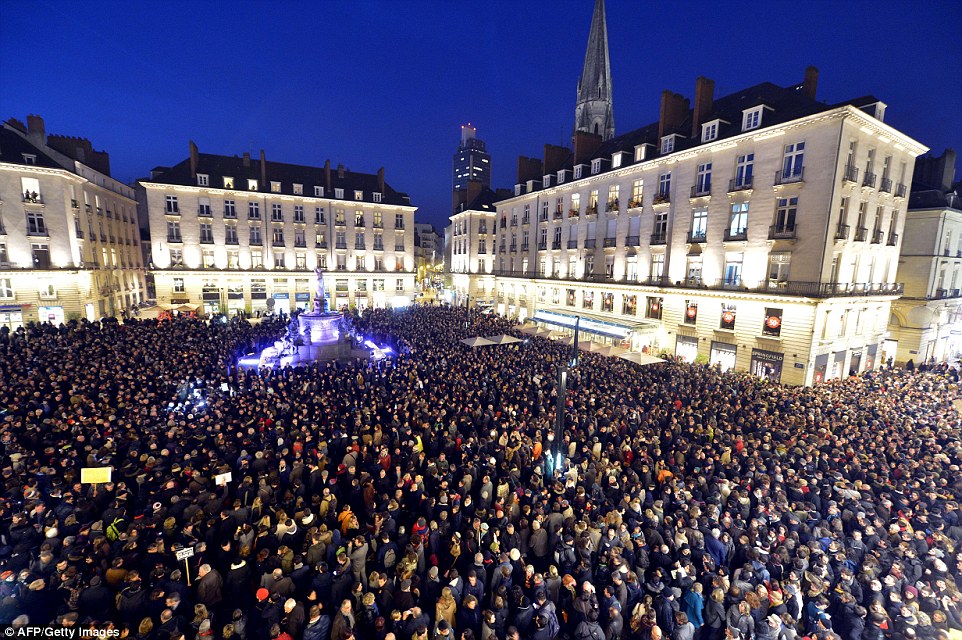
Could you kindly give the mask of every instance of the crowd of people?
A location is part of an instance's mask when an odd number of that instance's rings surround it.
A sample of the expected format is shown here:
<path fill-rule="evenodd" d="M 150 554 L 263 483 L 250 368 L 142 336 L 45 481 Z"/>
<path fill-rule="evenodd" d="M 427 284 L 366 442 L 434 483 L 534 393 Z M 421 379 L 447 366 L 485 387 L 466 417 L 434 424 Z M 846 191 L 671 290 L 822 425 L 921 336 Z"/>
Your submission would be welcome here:
<path fill-rule="evenodd" d="M 237 357 L 281 335 L 283 321 L 212 323 L 191 319 L 38 325 L 0 335 L 0 624 L 111 627 L 122 637 L 143 640 L 493 640 L 643 640 L 948 639 L 962 637 L 962 485 L 958 371 L 943 365 L 915 372 L 889 368 L 809 388 L 785 388 L 747 375 L 679 363 L 642 367 L 586 352 L 568 375 L 561 442 L 555 440 L 559 366 L 570 358 L 569 348 L 537 337 L 512 345 L 470 349 L 460 339 L 517 330 L 504 318 L 450 307 L 416 307 L 399 311 L 369 310 L 350 319 L 360 335 L 395 348 L 393 358 L 259 371 L 237 369 Z M 112 467 L 111 483 L 81 483 L 81 468 Z"/>

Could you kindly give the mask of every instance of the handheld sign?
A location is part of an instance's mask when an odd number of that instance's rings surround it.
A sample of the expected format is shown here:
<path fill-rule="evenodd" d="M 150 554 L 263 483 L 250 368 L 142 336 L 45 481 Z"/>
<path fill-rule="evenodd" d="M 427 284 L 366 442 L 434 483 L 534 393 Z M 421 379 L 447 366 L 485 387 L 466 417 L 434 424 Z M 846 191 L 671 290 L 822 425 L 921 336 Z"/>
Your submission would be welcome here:
<path fill-rule="evenodd" d="M 88 484 L 101 484 L 111 482 L 112 467 L 95 467 L 93 468 L 81 468 L 81 483 Z"/>
<path fill-rule="evenodd" d="M 215 486 L 225 486 L 232 481 L 232 472 L 225 472 L 214 476 Z"/>
<path fill-rule="evenodd" d="M 175 554 L 177 560 L 185 560 L 193 556 L 194 556 L 194 547 L 186 547 L 176 551 Z"/>

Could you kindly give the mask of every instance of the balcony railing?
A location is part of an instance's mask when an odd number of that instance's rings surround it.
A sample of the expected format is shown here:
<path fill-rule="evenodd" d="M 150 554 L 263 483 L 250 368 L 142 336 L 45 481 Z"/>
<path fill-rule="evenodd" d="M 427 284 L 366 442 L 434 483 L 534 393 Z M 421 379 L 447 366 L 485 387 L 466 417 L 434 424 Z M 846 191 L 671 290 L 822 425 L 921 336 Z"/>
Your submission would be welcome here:
<path fill-rule="evenodd" d="M 525 242 L 521 244 L 521 251 L 526 253 L 529 249 L 529 244 Z M 484 252 L 479 250 L 479 253 L 484 253 Z"/>
<path fill-rule="evenodd" d="M 873 188 L 876 186 L 877 178 L 876 174 L 871 172 L 866 171 L 863 181 L 861 186 L 866 187 Z"/>
<path fill-rule="evenodd" d="M 779 185 L 803 182 L 804 180 L 804 167 L 798 167 L 788 172 L 780 171 L 776 172 L 774 185 Z"/>
<path fill-rule="evenodd" d="M 635 247 L 640 246 L 641 242 L 640 241 L 640 235 L 630 235 L 626 237 L 626 247 Z"/>
<path fill-rule="evenodd" d="M 841 223 L 837 225 L 837 229 L 835 235 L 835 240 L 847 240 L 850 232 L 851 226 L 847 224 L 841 224 Z"/>
<path fill-rule="evenodd" d="M 284 240 L 278 240 L 276 239 L 272 241 L 272 246 L 275 247 L 284 247 L 286 246 Z"/>
<path fill-rule="evenodd" d="M 585 212 L 586 215 L 597 215 L 598 209 L 598 208 L 597 204 L 593 205 L 590 205 L 586 207 Z"/>
<path fill-rule="evenodd" d="M 355 245 L 355 250 L 365 250 L 366 246 L 364 242 L 356 242 Z"/>
<path fill-rule="evenodd" d="M 603 246 L 606 248 L 611 248 L 616 247 L 617 239 L 615 238 L 605 238 L 604 241 Z"/>
<path fill-rule="evenodd" d="M 36 192 L 24 192 L 22 195 L 22 203 L 43 204 L 43 197 Z"/>
<path fill-rule="evenodd" d="M 539 242 L 538 245 L 538 250 L 547 250 L 547 242 Z M 502 250 L 503 252 L 503 248 L 502 246 Z"/>
<path fill-rule="evenodd" d="M 167 241 L 171 243 L 182 243 L 181 235 L 167 234 Z M 106 241 L 102 236 L 101 241 Z"/>
<path fill-rule="evenodd" d="M 71 199 L 71 208 L 75 209 L 79 209 L 79 204 L 78 200 L 74 199 Z"/>
<path fill-rule="evenodd" d="M 346 250 L 347 246 L 346 242 L 337 242 L 335 246 L 335 249 L 340 250 Z"/>
<path fill-rule="evenodd" d="M 745 190 L 749 190 L 753 188 L 753 176 L 742 177 L 742 180 L 733 179 L 729 180 L 728 192 L 736 192 Z"/>
<path fill-rule="evenodd" d="M 688 232 L 687 241 L 689 243 L 702 243 L 706 241 L 706 234 L 705 230 L 693 230 Z"/>
<path fill-rule="evenodd" d="M 517 244 L 513 243 L 510 246 L 510 252 L 517 252 Z"/>
<path fill-rule="evenodd" d="M 294 244 L 295 248 L 306 248 L 306 241 L 303 239 L 295 239 Z"/>
<path fill-rule="evenodd" d="M 867 237 L 868 231 L 867 227 L 857 227 L 855 235 L 855 241 L 865 241 Z"/>
<path fill-rule="evenodd" d="M 322 241 L 320 242 L 316 242 L 315 245 L 316 248 L 325 249 L 329 248 L 328 247 L 328 243 L 326 241 Z"/>
<path fill-rule="evenodd" d="M 770 226 L 769 233 L 769 240 L 780 239 L 791 239 L 796 237 L 797 224 L 776 224 Z"/>
<path fill-rule="evenodd" d="M 906 185 L 902 183 L 898 183 L 895 187 L 895 197 L 904 197 L 906 193 Z"/>
<path fill-rule="evenodd" d="M 568 217 L 570 218 L 574 218 L 579 217 L 580 213 L 580 212 L 578 208 L 571 208 L 568 212 Z"/>
<path fill-rule="evenodd" d="M 664 232 L 655 232 L 651 234 L 650 241 L 650 245 L 660 245 L 667 244 L 667 234 Z"/>
<path fill-rule="evenodd" d="M 560 239 L 558 240 L 553 240 L 552 243 L 552 250 L 556 250 L 561 249 L 561 241 Z"/>
<path fill-rule="evenodd" d="M 891 193 L 892 189 L 892 180 L 888 178 L 882 178 L 880 186 L 878 191 L 885 193 Z"/>
<path fill-rule="evenodd" d="M 692 198 L 703 197 L 711 194 L 710 183 L 699 186 L 700 185 L 695 184 L 690 189 L 690 197 Z"/>
<path fill-rule="evenodd" d="M 871 242 L 873 244 L 881 244 L 884 238 L 884 232 L 880 230 L 873 230 Z"/>
<path fill-rule="evenodd" d="M 657 205 L 666 204 L 670 203 L 670 195 L 667 191 L 663 193 L 659 193 L 654 196 L 653 201 L 653 205 Z"/>
<path fill-rule="evenodd" d="M 728 228 L 725 232 L 724 239 L 726 241 L 740 241 L 747 240 L 747 228 L 735 229 Z"/>
<path fill-rule="evenodd" d="M 569 239 L 567 244 L 567 248 L 570 249 L 577 249 L 578 247 L 578 243 L 577 239 Z"/>
<path fill-rule="evenodd" d="M 629 208 L 639 208 L 643 206 L 643 199 L 641 198 L 634 198 L 629 201 Z"/>
<path fill-rule="evenodd" d="M 617 211 L 619 208 L 619 200 L 616 198 L 607 202 L 606 211 L 610 212 L 613 211 Z"/>
<path fill-rule="evenodd" d="M 927 297 L 930 299 L 937 299 L 956 298 L 962 296 L 962 290 L 958 289 L 936 289 L 933 295 Z"/>
<path fill-rule="evenodd" d="M 585 240 L 584 247 L 586 249 L 595 249 L 597 245 L 596 244 L 596 239 L 592 238 Z"/>
<path fill-rule="evenodd" d="M 198 205 L 198 216 L 203 217 L 212 217 L 212 211 L 210 205 Z M 109 210 L 108 212 L 108 218 L 109 216 Z"/>
<path fill-rule="evenodd" d="M 843 179 L 846 181 L 856 183 L 858 182 L 859 169 L 855 166 L 851 165 L 846 165 L 844 170 Z"/>
<path fill-rule="evenodd" d="M 887 243 L 886 241 L 887 246 L 895 246 L 898 244 L 899 234 L 890 232 L 888 238 Z"/>

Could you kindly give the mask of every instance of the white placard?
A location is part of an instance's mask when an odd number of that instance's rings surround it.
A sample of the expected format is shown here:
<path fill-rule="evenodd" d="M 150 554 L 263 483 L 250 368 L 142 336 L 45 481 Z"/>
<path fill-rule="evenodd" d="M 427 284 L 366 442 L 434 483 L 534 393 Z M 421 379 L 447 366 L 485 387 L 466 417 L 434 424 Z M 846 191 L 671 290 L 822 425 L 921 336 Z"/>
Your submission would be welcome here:
<path fill-rule="evenodd" d="M 188 547 L 176 551 L 175 556 L 178 561 L 187 559 L 194 556 L 194 547 Z"/>

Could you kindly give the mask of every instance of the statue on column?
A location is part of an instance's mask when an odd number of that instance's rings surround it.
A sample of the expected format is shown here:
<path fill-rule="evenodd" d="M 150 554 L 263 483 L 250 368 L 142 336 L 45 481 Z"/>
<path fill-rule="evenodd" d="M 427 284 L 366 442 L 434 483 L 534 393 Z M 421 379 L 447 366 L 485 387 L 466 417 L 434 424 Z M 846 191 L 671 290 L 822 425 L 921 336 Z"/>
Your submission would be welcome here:
<path fill-rule="evenodd" d="M 314 303 L 314 313 L 319 314 L 327 313 L 328 307 L 324 282 L 324 273 L 322 268 L 319 265 L 315 270 L 317 278 L 317 285 Z"/>

